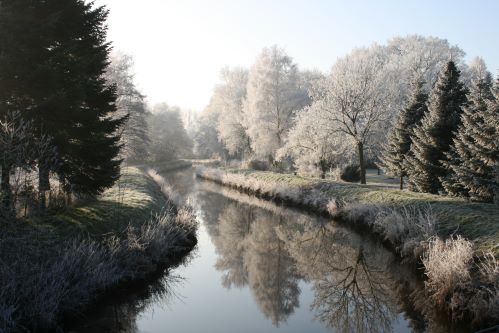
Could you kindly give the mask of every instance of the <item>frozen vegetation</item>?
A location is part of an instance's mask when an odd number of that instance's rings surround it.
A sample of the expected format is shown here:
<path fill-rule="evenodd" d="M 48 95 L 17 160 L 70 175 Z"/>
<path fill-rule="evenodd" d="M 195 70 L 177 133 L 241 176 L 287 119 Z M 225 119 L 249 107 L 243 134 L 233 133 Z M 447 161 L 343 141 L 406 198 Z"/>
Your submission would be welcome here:
<path fill-rule="evenodd" d="M 70 213 L 59 217 L 57 232 L 51 231 L 53 226 L 39 222 L 35 227 L 10 225 L 0 237 L 0 331 L 55 329 L 62 316 L 69 315 L 74 316 L 105 292 L 119 285 L 140 281 L 165 268 L 174 260 L 189 251 L 195 243 L 196 221 L 190 209 L 179 201 L 178 197 L 160 176 L 153 171 L 148 171 L 149 177 L 136 169 L 128 171 L 135 176 L 123 191 L 127 194 L 121 202 L 118 195 L 106 194 L 102 200 L 116 200 L 115 205 L 119 211 L 119 205 L 145 205 L 144 210 L 150 212 L 138 217 L 130 216 L 128 221 L 122 220 L 119 227 L 112 222 L 113 217 L 102 215 L 109 206 L 92 203 L 73 209 L 83 210 L 87 207 L 94 212 L 94 222 L 103 223 L 106 233 L 95 234 L 99 227 L 83 226 L 90 229 L 75 232 Z M 60 224 L 68 224 L 66 231 Z M 106 218 L 100 221 L 96 220 L 98 216 Z M 141 199 L 137 202 L 133 202 L 136 197 Z M 93 217 L 87 217 L 87 224 Z"/>

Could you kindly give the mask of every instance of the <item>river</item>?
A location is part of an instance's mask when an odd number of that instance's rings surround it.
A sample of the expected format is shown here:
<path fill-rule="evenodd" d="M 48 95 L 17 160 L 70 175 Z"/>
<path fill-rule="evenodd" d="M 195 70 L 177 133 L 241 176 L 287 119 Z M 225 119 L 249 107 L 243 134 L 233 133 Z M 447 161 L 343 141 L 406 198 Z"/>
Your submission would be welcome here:
<path fill-rule="evenodd" d="M 75 332 L 249 332 L 407 332 L 423 330 L 425 323 L 412 304 L 421 299 L 421 282 L 410 268 L 400 264 L 393 255 L 379 244 L 329 220 L 299 211 L 278 206 L 195 178 L 191 169 L 163 175 L 188 202 L 194 209 L 199 222 L 198 245 L 182 263 L 156 282 L 139 290 L 127 291 L 108 304 L 95 308 L 68 331 Z"/>

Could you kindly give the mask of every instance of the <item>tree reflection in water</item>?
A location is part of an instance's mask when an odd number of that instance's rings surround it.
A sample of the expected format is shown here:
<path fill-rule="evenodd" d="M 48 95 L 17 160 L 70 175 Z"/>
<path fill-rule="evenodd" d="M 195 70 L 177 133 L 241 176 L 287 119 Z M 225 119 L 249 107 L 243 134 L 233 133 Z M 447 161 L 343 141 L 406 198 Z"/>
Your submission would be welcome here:
<path fill-rule="evenodd" d="M 218 218 L 218 232 L 211 234 L 219 256 L 216 268 L 223 272 L 222 284 L 227 288 L 236 287 L 240 288 L 249 285 L 263 314 L 277 326 L 289 317 L 299 305 L 299 280 L 303 279 L 312 283 L 315 296 L 312 306 L 317 318 L 328 326 L 342 332 L 373 332 L 390 331 L 396 316 L 396 305 L 394 301 L 393 286 L 386 267 L 394 260 L 391 255 L 381 247 L 329 222 L 322 224 L 307 215 L 289 211 L 284 214 L 277 214 L 244 203 L 228 202 Z"/>
<path fill-rule="evenodd" d="M 295 269 L 294 261 L 287 252 L 285 244 L 277 235 L 276 228 L 284 222 L 283 217 L 248 205 L 230 202 L 218 218 L 219 224 L 218 237 L 211 237 L 219 255 L 216 265 L 217 270 L 223 271 L 222 284 L 227 288 L 249 286 L 253 293 L 256 301 L 263 314 L 277 326 L 289 317 L 299 305 L 299 297 L 300 291 L 298 284 L 300 278 Z"/>
<path fill-rule="evenodd" d="M 297 266 L 304 276 L 312 282 L 315 296 L 312 308 L 316 313 L 316 317 L 327 325 L 341 332 L 383 332 L 390 331 L 396 316 L 395 296 L 392 292 L 393 283 L 386 272 L 392 258 L 390 254 L 379 246 L 341 228 L 336 227 L 332 222 L 325 225 L 309 224 L 304 232 L 295 232 L 288 236 L 288 245 L 293 256 L 297 261 Z"/>

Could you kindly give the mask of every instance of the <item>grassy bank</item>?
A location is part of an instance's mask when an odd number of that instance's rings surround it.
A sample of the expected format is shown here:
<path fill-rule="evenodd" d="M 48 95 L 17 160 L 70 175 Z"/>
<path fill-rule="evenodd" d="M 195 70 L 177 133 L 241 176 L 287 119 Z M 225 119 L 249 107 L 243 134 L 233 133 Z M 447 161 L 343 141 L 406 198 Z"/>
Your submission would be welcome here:
<path fill-rule="evenodd" d="M 368 232 L 381 241 L 403 259 L 411 261 L 424 267 L 426 295 L 436 306 L 456 320 L 472 321 L 475 327 L 484 327 L 499 320 L 499 263 L 497 259 L 499 250 L 499 206 L 491 204 L 469 203 L 458 199 L 398 190 L 380 185 L 361 185 L 282 174 L 250 170 L 220 169 L 197 167 L 196 172 L 197 176 L 262 198 L 328 215 L 362 232 Z"/>
<path fill-rule="evenodd" d="M 62 316 L 80 312 L 105 292 L 124 284 L 142 280 L 164 268 L 177 257 L 187 252 L 195 243 L 195 219 L 189 208 L 177 206 L 170 201 L 171 190 L 145 170 L 126 168 L 120 181 L 96 200 L 86 202 L 52 216 L 33 218 L 27 221 L 12 221 L 4 225 L 0 240 L 0 331 L 41 330 L 53 330 Z"/>
<path fill-rule="evenodd" d="M 333 200 L 339 207 L 349 204 L 362 204 L 389 207 L 402 207 L 418 209 L 424 209 L 430 206 L 438 222 L 436 226 L 438 233 L 442 235 L 459 234 L 475 243 L 477 250 L 491 251 L 499 256 L 499 205 L 472 203 L 456 198 L 413 192 L 386 187 L 380 184 L 370 185 L 364 185 L 305 177 L 289 174 L 249 170 L 227 169 L 223 170 L 217 169 L 197 168 L 197 174 L 205 178 L 234 187 L 243 188 L 261 195 L 295 204 L 302 205 L 322 213 L 330 213 Z"/>

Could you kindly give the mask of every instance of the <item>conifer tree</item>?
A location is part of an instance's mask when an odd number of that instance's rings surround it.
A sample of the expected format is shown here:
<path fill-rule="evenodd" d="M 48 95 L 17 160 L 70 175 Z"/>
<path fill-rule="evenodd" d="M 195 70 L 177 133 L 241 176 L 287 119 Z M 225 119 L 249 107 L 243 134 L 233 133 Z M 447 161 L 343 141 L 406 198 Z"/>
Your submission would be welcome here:
<path fill-rule="evenodd" d="M 407 175 L 405 163 L 406 156 L 409 153 L 412 142 L 412 138 L 414 127 L 420 123 L 427 109 L 426 103 L 428 99 L 428 94 L 423 89 L 424 81 L 418 80 L 412 84 L 412 93 L 410 97 L 406 108 L 400 112 L 394 130 L 389 136 L 389 140 L 383 151 L 381 159 L 382 164 L 385 170 L 399 177 L 400 181 L 400 189 L 403 189 L 403 180 Z"/>
<path fill-rule="evenodd" d="M 497 105 L 497 100 L 492 91 L 492 78 L 490 72 L 484 71 L 482 75 L 473 82 L 469 99 L 469 104 L 463 109 L 462 124 L 459 128 L 448 156 L 449 160 L 446 165 L 453 172 L 442 180 L 443 186 L 450 195 L 466 197 L 473 201 L 492 202 L 494 198 L 494 194 L 499 186 L 497 179 L 497 168 L 499 164 L 498 127 L 499 111 Z"/>
<path fill-rule="evenodd" d="M 462 107 L 467 104 L 467 90 L 460 80 L 460 72 L 456 67 L 453 61 L 449 61 L 442 71 L 431 93 L 427 111 L 420 125 L 415 127 L 410 154 L 406 158 L 406 164 L 410 188 L 415 191 L 438 194 L 443 188 L 440 179 L 448 175 L 449 171 L 443 164 L 447 159 L 446 154 L 449 150 L 456 132 L 461 122 Z"/>
<path fill-rule="evenodd" d="M 50 58 L 58 62 L 51 63 L 51 69 L 60 73 L 55 83 L 61 89 L 60 83 L 64 83 L 64 102 L 58 101 L 60 114 L 66 114 L 62 121 L 51 116 L 54 104 L 48 109 L 44 104 L 40 108 L 46 116 L 42 120 L 45 126 L 49 127 L 54 136 L 60 139 L 69 136 L 68 142 L 57 141 L 62 165 L 56 170 L 67 191 L 94 195 L 111 186 L 119 177 L 121 161 L 117 158 L 120 150 L 119 138 L 117 131 L 127 117 L 116 117 L 116 86 L 108 86 L 105 75 L 108 66 L 111 46 L 106 40 L 107 28 L 105 24 L 109 12 L 103 7 L 94 7 L 93 3 L 80 0 L 61 1 L 53 0 L 52 11 L 61 13 L 53 32 L 55 46 Z"/>
<path fill-rule="evenodd" d="M 489 126 L 488 130 L 491 138 L 493 139 L 489 141 L 489 144 L 492 148 L 493 154 L 492 163 L 490 163 L 494 165 L 494 177 L 495 182 L 493 186 L 493 199 L 494 203 L 499 204 L 499 75 L 498 77 L 493 91 L 494 96 L 494 100 L 489 103 L 489 112 L 486 113 L 485 121 Z"/>
<path fill-rule="evenodd" d="M 15 111 L 21 112 L 23 117 L 33 122 L 37 131 L 36 135 L 48 134 L 52 139 L 58 156 L 57 166 L 39 160 L 39 189 L 42 194 L 49 189 L 49 172 L 56 172 L 68 191 L 94 195 L 111 186 L 118 177 L 120 162 L 117 158 L 120 149 L 117 131 L 126 118 L 115 116 L 116 87 L 107 85 L 104 74 L 109 62 L 110 45 L 106 40 L 106 26 L 107 10 L 103 7 L 94 7 L 94 3 L 81 0 L 48 0 L 44 1 L 22 0 L 1 0 L 0 5 L 0 89 L 0 114 Z"/>

